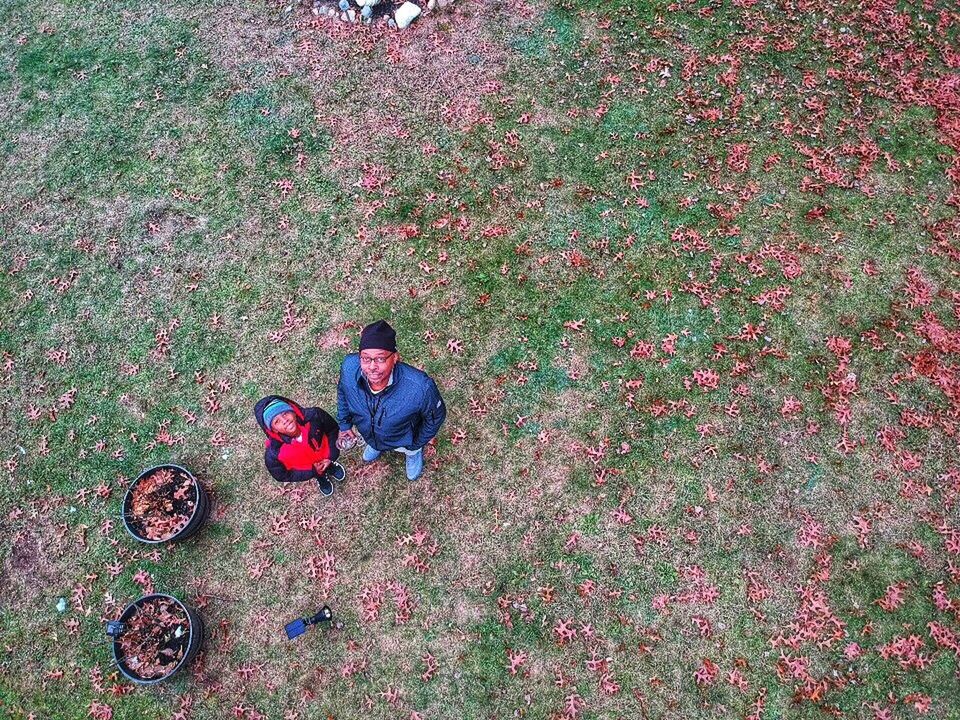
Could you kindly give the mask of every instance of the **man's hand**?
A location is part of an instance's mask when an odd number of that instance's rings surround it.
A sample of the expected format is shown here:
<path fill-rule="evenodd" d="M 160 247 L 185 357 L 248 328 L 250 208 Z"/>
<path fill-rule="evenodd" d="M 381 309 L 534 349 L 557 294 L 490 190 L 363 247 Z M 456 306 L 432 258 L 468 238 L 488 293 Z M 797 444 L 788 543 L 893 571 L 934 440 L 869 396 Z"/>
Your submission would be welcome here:
<path fill-rule="evenodd" d="M 336 442 L 337 448 L 343 449 L 345 444 L 349 444 L 356 440 L 356 433 L 352 429 L 344 431 L 340 431 Z"/>
<path fill-rule="evenodd" d="M 331 460 L 327 459 L 314 463 L 313 467 L 315 471 L 318 475 L 322 475 L 331 464 Z"/>

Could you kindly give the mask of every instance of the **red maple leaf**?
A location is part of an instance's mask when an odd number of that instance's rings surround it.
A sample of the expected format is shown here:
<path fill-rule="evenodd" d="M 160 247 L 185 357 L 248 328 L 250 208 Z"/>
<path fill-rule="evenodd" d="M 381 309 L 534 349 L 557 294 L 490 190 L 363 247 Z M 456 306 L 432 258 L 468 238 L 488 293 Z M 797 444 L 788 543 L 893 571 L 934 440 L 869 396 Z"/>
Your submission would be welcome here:
<path fill-rule="evenodd" d="M 557 621 L 552 630 L 556 638 L 558 645 L 562 646 L 573 640 L 577 635 L 577 630 L 573 626 L 573 619 L 565 619 Z"/>
<path fill-rule="evenodd" d="M 720 378 L 719 374 L 715 371 L 709 368 L 703 368 L 693 371 L 693 377 L 699 387 L 704 391 L 714 390 L 718 387 Z"/>
<path fill-rule="evenodd" d="M 905 600 L 904 591 L 908 584 L 904 582 L 900 582 L 895 584 L 889 585 L 886 589 L 884 596 L 873 602 L 887 612 L 891 612 L 902 606 Z"/>
<path fill-rule="evenodd" d="M 507 649 L 507 668 L 511 676 L 515 676 L 523 665 L 525 665 L 529 657 L 527 653 L 523 651 L 518 651 L 511 649 Z"/>
<path fill-rule="evenodd" d="M 719 667 L 712 661 L 708 658 L 704 658 L 700 667 L 694 671 L 694 679 L 697 685 L 712 685 L 715 681 L 719 672 Z"/>

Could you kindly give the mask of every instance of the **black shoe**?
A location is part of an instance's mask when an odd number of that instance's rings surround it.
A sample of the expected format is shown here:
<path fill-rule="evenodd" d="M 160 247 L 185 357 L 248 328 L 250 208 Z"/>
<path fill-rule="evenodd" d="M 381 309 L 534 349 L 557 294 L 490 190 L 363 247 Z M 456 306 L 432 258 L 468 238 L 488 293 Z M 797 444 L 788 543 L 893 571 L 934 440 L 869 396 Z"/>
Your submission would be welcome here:
<path fill-rule="evenodd" d="M 317 485 L 320 492 L 323 496 L 328 497 L 332 495 L 334 491 L 333 485 L 329 478 L 325 475 L 317 477 Z"/>
<path fill-rule="evenodd" d="M 328 467 L 325 474 L 332 479 L 341 482 L 345 480 L 346 476 L 346 470 L 342 465 L 336 462 L 332 462 Z"/>

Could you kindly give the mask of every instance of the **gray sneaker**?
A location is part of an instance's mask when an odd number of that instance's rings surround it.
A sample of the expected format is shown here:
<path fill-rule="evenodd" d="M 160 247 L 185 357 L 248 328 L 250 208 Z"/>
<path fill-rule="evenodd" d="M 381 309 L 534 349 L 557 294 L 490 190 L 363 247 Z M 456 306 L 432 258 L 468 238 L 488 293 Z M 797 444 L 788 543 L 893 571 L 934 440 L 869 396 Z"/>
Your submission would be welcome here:
<path fill-rule="evenodd" d="M 424 465 L 422 448 L 420 451 L 406 456 L 405 467 L 408 480 L 412 482 L 416 480 L 421 476 Z"/>

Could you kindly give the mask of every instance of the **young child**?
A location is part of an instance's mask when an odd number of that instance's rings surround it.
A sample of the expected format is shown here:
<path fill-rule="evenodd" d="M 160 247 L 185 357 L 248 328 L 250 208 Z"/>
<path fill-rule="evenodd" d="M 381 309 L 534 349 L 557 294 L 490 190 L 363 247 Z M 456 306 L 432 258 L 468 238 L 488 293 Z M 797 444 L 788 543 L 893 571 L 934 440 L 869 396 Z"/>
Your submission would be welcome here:
<path fill-rule="evenodd" d="M 334 490 L 331 480 L 344 481 L 347 472 L 336 460 L 339 454 L 336 442 L 339 430 L 337 422 L 321 408 L 301 408 L 297 403 L 277 395 L 271 395 L 259 400 L 254 409 L 255 418 L 266 435 L 265 464 L 271 475 L 279 482 L 299 482 L 316 479 L 319 490 L 325 496 L 331 496 Z"/>

